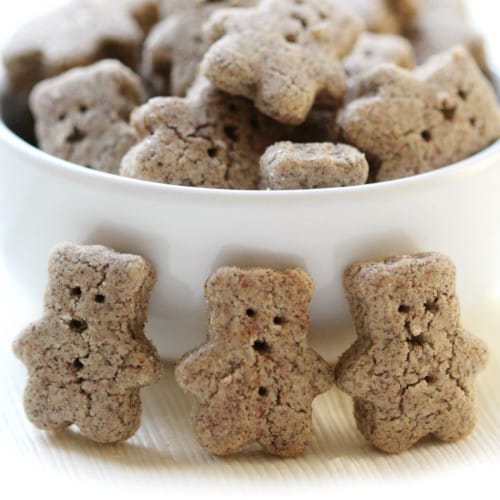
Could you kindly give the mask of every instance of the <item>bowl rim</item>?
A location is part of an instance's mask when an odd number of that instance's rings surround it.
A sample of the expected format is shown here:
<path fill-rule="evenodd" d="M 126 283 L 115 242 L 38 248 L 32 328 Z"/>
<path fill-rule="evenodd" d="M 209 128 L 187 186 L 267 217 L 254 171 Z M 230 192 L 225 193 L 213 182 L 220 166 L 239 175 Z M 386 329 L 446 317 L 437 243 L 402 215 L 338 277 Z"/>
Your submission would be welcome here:
<path fill-rule="evenodd" d="M 54 174 L 73 179 L 80 184 L 102 184 L 113 189 L 133 190 L 137 194 L 143 192 L 155 197 L 178 196 L 191 199 L 194 195 L 198 200 L 220 200 L 238 198 L 238 199 L 274 202 L 278 200 L 289 201 L 304 201 L 310 199 L 322 199 L 326 197 L 330 199 L 360 196 L 390 194 L 404 190 L 412 190 L 440 182 L 445 184 L 450 176 L 468 177 L 475 174 L 478 170 L 487 168 L 495 162 L 483 162 L 484 159 L 497 156 L 500 163 L 500 138 L 478 152 L 458 162 L 423 173 L 407 177 L 367 184 L 353 186 L 310 189 L 280 190 L 244 190 L 183 186 L 136 179 L 87 168 L 49 154 L 26 141 L 9 128 L 3 119 L 1 102 L 0 104 L 0 146 L 11 148 L 34 163 L 42 164 Z M 4 71 L 0 70 L 0 94 L 6 88 Z"/>

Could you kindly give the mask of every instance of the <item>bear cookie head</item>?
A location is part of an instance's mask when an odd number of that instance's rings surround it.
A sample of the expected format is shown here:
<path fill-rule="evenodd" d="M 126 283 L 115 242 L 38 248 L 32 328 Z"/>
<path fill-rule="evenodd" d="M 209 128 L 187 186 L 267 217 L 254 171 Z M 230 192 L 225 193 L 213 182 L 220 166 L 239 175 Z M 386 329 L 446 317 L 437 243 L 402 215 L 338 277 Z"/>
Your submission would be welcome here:
<path fill-rule="evenodd" d="M 143 326 L 145 319 L 145 310 L 137 306 L 148 301 L 152 287 L 156 281 L 155 273 L 152 267 L 146 264 L 142 257 L 117 253 L 98 245 L 83 247 L 68 243 L 62 243 L 53 250 L 49 263 L 49 281 L 45 296 L 46 311 L 55 313 L 70 324 L 70 328 L 78 330 L 90 327 L 112 329 L 121 329 L 129 325 L 132 329 Z M 103 252 L 108 255 L 103 259 Z"/>
<path fill-rule="evenodd" d="M 313 292 L 314 285 L 310 276 L 300 269 L 293 269 L 281 273 L 268 269 L 243 269 L 226 267 L 220 269 L 212 275 L 205 285 L 205 295 L 208 301 L 209 317 L 209 339 L 214 340 L 222 340 L 242 345 L 250 341 L 256 350 L 270 349 L 273 342 L 286 343 L 306 343 L 309 317 L 308 308 Z"/>

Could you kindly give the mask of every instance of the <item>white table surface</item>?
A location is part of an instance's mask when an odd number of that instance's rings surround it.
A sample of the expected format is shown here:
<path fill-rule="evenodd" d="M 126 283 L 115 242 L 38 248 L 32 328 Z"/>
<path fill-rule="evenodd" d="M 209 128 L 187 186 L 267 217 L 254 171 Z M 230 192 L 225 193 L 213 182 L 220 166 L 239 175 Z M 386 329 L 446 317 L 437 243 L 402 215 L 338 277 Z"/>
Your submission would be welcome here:
<path fill-rule="evenodd" d="M 500 297 L 492 297 L 491 302 L 465 320 L 465 326 L 489 342 L 491 357 L 487 370 L 478 377 L 479 420 L 476 429 L 468 439 L 454 444 L 426 442 L 401 455 L 391 456 L 379 453 L 367 446 L 355 430 L 349 399 L 334 389 L 315 401 L 314 440 L 304 457 L 294 460 L 283 460 L 265 456 L 257 451 L 225 459 L 209 457 L 196 444 L 189 427 L 189 399 L 175 386 L 171 367 L 167 366 L 161 383 L 144 391 L 144 422 L 137 435 L 127 443 L 110 446 L 96 446 L 70 431 L 55 436 L 35 430 L 27 421 L 22 410 L 22 392 L 25 381 L 25 369 L 11 354 L 11 341 L 20 328 L 37 315 L 42 304 L 29 302 L 2 264 L 0 256 L 0 486 L 0 498 L 74 498 L 109 495 L 119 498 L 138 497 L 149 498 L 176 495 L 187 497 L 248 497 L 278 495 L 301 498 L 306 495 L 332 499 L 334 494 L 358 498 L 420 498 L 424 495 L 446 495 L 451 498 L 470 498 L 484 488 L 495 488 L 492 498 L 497 495 L 500 467 Z M 500 68 L 500 30 L 498 23 L 500 8 L 494 0 L 475 0 L 468 2 L 475 22 L 486 36 L 492 65 Z M 0 44 L 25 17 L 60 0 L 2 0 L 0 6 Z"/>

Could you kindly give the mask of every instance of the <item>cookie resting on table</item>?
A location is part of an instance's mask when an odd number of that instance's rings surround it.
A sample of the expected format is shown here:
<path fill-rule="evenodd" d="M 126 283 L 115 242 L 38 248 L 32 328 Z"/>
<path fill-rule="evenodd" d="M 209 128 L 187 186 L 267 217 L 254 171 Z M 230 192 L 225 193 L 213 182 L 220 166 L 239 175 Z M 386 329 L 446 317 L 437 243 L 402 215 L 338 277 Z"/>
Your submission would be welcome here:
<path fill-rule="evenodd" d="M 139 61 L 140 49 L 144 36 L 143 26 L 154 21 L 154 3 L 149 0 L 122 0 L 112 3 L 107 0 L 72 0 L 72 1 L 30 21 L 17 30 L 5 46 L 3 57 L 10 86 L 17 91 L 28 91 L 38 82 L 78 66 L 85 66 L 106 58 L 114 58 L 135 69 Z"/>
<path fill-rule="evenodd" d="M 220 92 L 211 86 L 208 81 L 202 79 L 195 84 L 186 98 L 171 97 L 155 98 L 133 112 L 131 122 L 139 138 L 139 143 L 131 149 L 123 159 L 120 172 L 124 176 L 168 184 L 214 188 L 253 189 L 257 188 L 259 173 L 259 159 L 267 147 L 282 138 L 287 128 L 260 114 L 249 101 Z"/>
<path fill-rule="evenodd" d="M 339 388 L 354 398 L 354 413 L 358 428 L 365 438 L 374 446 L 386 452 L 397 453 L 406 450 L 428 435 L 447 442 L 459 440 L 469 434 L 475 425 L 476 415 L 473 386 L 475 374 L 485 366 L 487 355 L 486 345 L 461 328 L 459 305 L 455 290 L 455 267 L 448 257 L 434 253 L 400 256 L 378 261 L 356 263 L 347 270 L 344 277 L 344 284 L 358 338 L 351 348 L 341 356 L 336 368 L 336 380 Z"/>
<path fill-rule="evenodd" d="M 339 6 L 335 0 L 304 0 L 299 3 L 293 0 L 263 0 L 254 8 L 222 9 L 215 12 L 206 26 L 207 38 L 214 43 L 203 58 L 202 69 L 214 86 L 230 94 L 243 96 L 252 100 L 261 112 L 280 122 L 296 125 L 303 123 L 314 104 L 331 107 L 340 105 L 346 90 L 345 77 L 340 59 L 351 50 L 363 28 L 363 22 L 349 11 Z"/>
<path fill-rule="evenodd" d="M 76 68 L 51 79 L 45 80 L 36 85 L 30 96 L 30 106 L 35 119 L 35 130 L 39 146 L 44 151 L 58 157 L 94 169 L 114 173 L 118 173 L 122 157 L 137 141 L 134 130 L 129 124 L 130 112 L 143 102 L 144 92 L 140 79 L 128 68 L 116 60 L 104 60 L 93 65 L 81 68 Z"/>
<path fill-rule="evenodd" d="M 357 96 L 339 113 L 337 121 L 344 142 L 352 145 L 367 154 L 374 180 L 381 181 L 405 177 L 433 170 L 464 159 L 486 147 L 500 137 L 500 111 L 494 89 L 465 49 L 458 47 L 433 57 L 413 72 L 391 65 L 384 65 L 366 74 L 359 83 Z"/>
<path fill-rule="evenodd" d="M 353 147 L 344 144 L 322 143 L 313 143 L 295 144 L 291 142 L 279 142 L 267 149 L 260 162 L 260 188 L 273 190 L 296 189 L 310 189 L 359 185 L 367 183 L 369 168 L 365 156 Z"/>
<path fill-rule="evenodd" d="M 27 367 L 29 376 L 24 399 L 26 414 L 33 424 L 43 430 L 57 430 L 75 424 L 84 436 L 94 441 L 108 443 L 122 441 L 132 436 L 140 426 L 141 410 L 140 389 L 157 381 L 161 373 L 161 364 L 156 350 L 143 333 L 150 294 L 156 280 L 153 268 L 142 257 L 119 253 L 102 246 L 82 246 L 66 243 L 55 247 L 50 256 L 48 286 L 46 290 L 44 316 L 26 328 L 14 344 L 14 351 Z"/>
<path fill-rule="evenodd" d="M 281 272 L 258 268 L 245 270 L 237 268 L 220 268 L 206 281 L 205 292 L 208 303 L 209 328 L 206 343 L 184 356 L 176 368 L 176 379 L 181 387 L 196 397 L 192 415 L 196 437 L 205 450 L 216 455 L 226 455 L 236 452 L 244 445 L 257 442 L 269 453 L 287 457 L 297 456 L 303 452 L 312 436 L 312 402 L 316 396 L 328 390 L 333 383 L 333 372 L 329 365 L 307 345 L 309 316 L 308 309 L 313 290 L 312 281 L 306 273 L 298 269 Z"/>

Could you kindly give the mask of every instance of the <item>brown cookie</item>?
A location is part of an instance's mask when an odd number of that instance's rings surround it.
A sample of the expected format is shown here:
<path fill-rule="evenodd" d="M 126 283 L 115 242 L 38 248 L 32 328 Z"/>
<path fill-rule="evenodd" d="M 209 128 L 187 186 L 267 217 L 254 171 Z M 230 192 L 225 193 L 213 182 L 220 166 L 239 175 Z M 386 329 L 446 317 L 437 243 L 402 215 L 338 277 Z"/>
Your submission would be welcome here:
<path fill-rule="evenodd" d="M 214 188 L 253 189 L 257 187 L 259 174 L 259 159 L 267 147 L 282 138 L 285 132 L 284 127 L 261 115 L 250 102 L 244 99 L 227 95 L 213 88 L 206 80 L 202 79 L 193 88 L 186 98 L 169 97 L 152 99 L 132 114 L 132 124 L 140 139 L 139 143 L 123 158 L 120 173 L 125 176 L 163 183 Z"/>
<path fill-rule="evenodd" d="M 137 137 L 128 122 L 132 110 L 143 102 L 144 92 L 139 77 L 117 60 L 105 60 L 83 68 L 76 68 L 56 77 L 41 82 L 33 90 L 30 97 L 30 104 L 35 120 L 35 129 L 40 149 L 60 158 L 95 169 L 113 173 L 118 173 L 122 157 L 135 144 Z"/>
<path fill-rule="evenodd" d="M 142 74 L 148 83 L 152 95 L 166 96 L 170 95 L 185 96 L 189 88 L 197 76 L 199 65 L 209 45 L 202 39 L 202 25 L 216 8 L 208 4 L 191 9 L 178 12 L 168 17 L 154 28 L 145 42 L 143 51 Z"/>
<path fill-rule="evenodd" d="M 500 113 L 494 89 L 478 68 L 474 60 L 464 48 L 456 48 L 432 58 L 413 72 L 386 64 L 364 76 L 359 86 L 359 95 L 338 115 L 338 124 L 342 132 L 343 140 L 366 153 L 373 169 L 372 175 L 375 180 L 380 181 L 404 177 L 429 171 L 463 159 L 487 146 L 500 136 Z"/>
<path fill-rule="evenodd" d="M 399 33 L 403 33 L 414 25 L 417 18 L 420 12 L 421 8 L 418 0 L 385 0 L 386 5 L 388 5 L 389 9 L 395 14 L 399 21 L 400 28 Z"/>
<path fill-rule="evenodd" d="M 143 51 L 143 65 L 142 74 L 149 83 L 153 95 L 168 95 L 185 96 L 189 88 L 196 78 L 203 57 L 210 45 L 203 37 L 202 26 L 214 11 L 223 7 L 255 4 L 255 0 L 238 1 L 234 0 L 197 3 L 192 8 L 179 10 L 157 25 L 146 40 Z"/>
<path fill-rule="evenodd" d="M 141 410 L 140 389 L 157 381 L 161 373 L 161 364 L 156 350 L 143 333 L 150 294 L 156 280 L 154 270 L 142 257 L 118 253 L 103 246 L 79 246 L 65 242 L 55 247 L 50 256 L 48 285 L 45 297 L 44 317 L 26 328 L 14 345 L 14 351 L 27 367 L 29 375 L 24 402 L 27 415 L 33 424 L 44 430 L 55 430 L 75 424 L 86 437 L 98 442 L 117 442 L 131 437 L 140 425 Z"/>
<path fill-rule="evenodd" d="M 298 269 L 281 272 L 258 268 L 245 270 L 237 268 L 220 268 L 207 281 L 204 292 L 208 301 L 209 330 L 206 343 L 184 356 L 176 368 L 176 379 L 182 388 L 197 397 L 192 416 L 197 439 L 208 452 L 219 455 L 234 453 L 246 444 L 258 442 L 270 453 L 282 456 L 297 456 L 303 452 L 312 435 L 311 404 L 316 396 L 328 390 L 333 382 L 332 370 L 326 362 L 306 344 L 309 319 L 308 308 L 313 292 L 313 283 L 306 273 Z"/>
<path fill-rule="evenodd" d="M 357 87 L 359 82 L 363 75 L 377 67 L 385 63 L 391 63 L 404 68 L 412 69 L 415 65 L 415 57 L 413 48 L 409 41 L 401 36 L 388 34 L 376 34 L 366 32 L 360 36 L 352 52 L 343 60 L 347 81 L 348 90 L 347 95 L 347 101 L 358 92 Z"/>
<path fill-rule="evenodd" d="M 209 40 L 215 42 L 204 57 L 203 68 L 205 74 L 217 88 L 234 95 L 244 96 L 254 101 L 259 110 L 280 122 L 297 125 L 303 123 L 315 102 L 323 106 L 335 107 L 342 100 L 346 89 L 343 69 L 339 59 L 350 51 L 363 28 L 362 22 L 347 10 L 339 7 L 335 0 L 304 0 L 299 3 L 292 0 L 263 0 L 255 8 L 221 9 L 214 13 L 207 25 L 206 32 Z"/>
<path fill-rule="evenodd" d="M 260 189 L 278 190 L 327 188 L 332 187 L 352 186 L 367 183 L 369 168 L 365 156 L 353 147 L 342 144 L 324 143 L 313 143 L 295 144 L 291 142 L 280 142 L 267 149 L 260 162 Z"/>
<path fill-rule="evenodd" d="M 377 33 L 390 33 L 397 34 L 402 32 L 406 26 L 411 25 L 418 11 L 418 7 L 415 0 L 336 0 L 342 5 L 352 10 L 363 19 L 369 31 Z"/>
<path fill-rule="evenodd" d="M 114 0 L 113 3 L 116 7 L 120 7 L 122 3 L 125 9 L 125 10 L 131 14 L 139 25 L 144 33 L 147 34 L 151 29 L 160 19 L 160 6 L 158 0 Z M 109 2 L 109 0 L 93 0 L 101 4 L 105 1 Z"/>
<path fill-rule="evenodd" d="M 24 25 L 11 37 L 4 50 L 3 56 L 10 86 L 17 91 L 28 91 L 39 81 L 59 74 L 74 67 L 88 65 L 102 59 L 114 58 L 133 68 L 137 67 L 144 33 L 140 26 L 146 27 L 153 22 L 154 3 L 149 0 L 122 0 L 112 3 L 107 0 L 74 0 Z"/>
<path fill-rule="evenodd" d="M 361 433 L 372 445 L 386 452 L 397 453 L 406 450 L 426 436 L 431 435 L 443 441 L 453 441 L 463 438 L 474 428 L 475 414 L 473 384 L 475 374 L 486 365 L 487 349 L 483 343 L 463 330 L 460 324 L 459 302 L 455 292 L 455 267 L 448 257 L 435 253 L 394 257 L 379 261 L 356 263 L 347 270 L 344 277 L 344 286 L 359 339 L 341 357 L 336 368 L 337 386 L 353 397 L 356 422 Z"/>
<path fill-rule="evenodd" d="M 457 45 L 464 45 L 473 56 L 483 72 L 488 73 L 488 64 L 482 35 L 472 28 L 466 15 L 463 0 L 416 0 L 420 7 L 420 12 L 412 29 L 408 30 L 407 34 L 414 46 L 418 61 L 422 63 L 432 56 Z"/>

